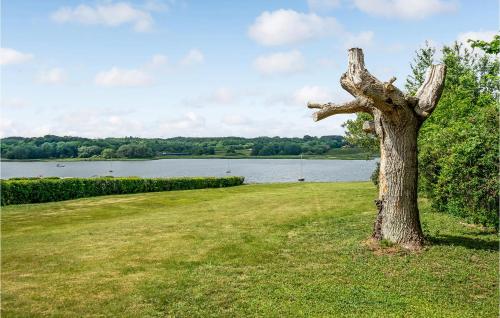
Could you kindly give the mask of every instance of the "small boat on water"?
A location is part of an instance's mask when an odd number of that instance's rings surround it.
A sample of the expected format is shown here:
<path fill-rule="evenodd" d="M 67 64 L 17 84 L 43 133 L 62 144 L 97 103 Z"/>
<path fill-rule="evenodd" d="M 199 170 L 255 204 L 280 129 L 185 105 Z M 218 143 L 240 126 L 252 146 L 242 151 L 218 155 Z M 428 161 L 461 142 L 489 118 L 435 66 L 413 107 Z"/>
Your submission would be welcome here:
<path fill-rule="evenodd" d="M 303 156 L 301 153 L 300 164 L 300 177 L 298 179 L 299 182 L 301 182 L 305 181 L 305 179 L 303 175 Z"/>
<path fill-rule="evenodd" d="M 232 173 L 231 172 L 230 167 L 229 163 L 230 165 L 229 158 L 227 161 L 227 167 L 226 174 Z"/>
<path fill-rule="evenodd" d="M 59 164 L 56 164 L 56 167 L 65 167 L 65 165 L 61 164 L 57 163 Z"/>

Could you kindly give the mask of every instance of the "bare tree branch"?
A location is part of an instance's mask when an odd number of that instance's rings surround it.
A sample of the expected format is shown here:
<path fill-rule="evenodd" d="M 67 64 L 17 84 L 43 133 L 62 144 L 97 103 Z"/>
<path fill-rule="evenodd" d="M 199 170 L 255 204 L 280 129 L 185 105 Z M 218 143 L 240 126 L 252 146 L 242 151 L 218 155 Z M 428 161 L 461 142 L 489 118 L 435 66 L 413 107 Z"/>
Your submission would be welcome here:
<path fill-rule="evenodd" d="M 417 91 L 416 96 L 418 103 L 414 109 L 417 114 L 424 119 L 430 115 L 436 106 L 441 96 L 444 86 L 446 74 L 446 65 L 442 64 L 437 65 L 433 65 L 427 70 L 426 77 L 423 83 Z"/>
<path fill-rule="evenodd" d="M 386 114 L 396 114 L 402 111 L 406 113 L 416 114 L 420 118 L 425 118 L 430 115 L 441 95 L 444 83 L 445 72 L 446 70 L 444 65 L 434 65 L 429 70 L 425 81 L 417 92 L 417 96 L 413 97 L 407 96 L 393 84 L 397 80 L 394 76 L 386 82 L 382 82 L 372 75 L 365 67 L 364 55 L 362 50 L 358 48 L 351 48 L 348 53 L 348 67 L 346 72 L 341 76 L 340 83 L 343 88 L 356 98 L 354 101 L 342 104 L 327 103 L 329 104 L 308 103 L 308 108 L 319 109 L 313 116 L 315 121 L 323 119 L 332 115 L 344 113 L 365 112 L 372 113 L 376 109 Z"/>
<path fill-rule="evenodd" d="M 371 113 L 371 102 L 365 98 L 360 97 L 348 102 L 342 104 L 326 103 L 328 104 L 308 103 L 308 108 L 315 109 L 321 109 L 314 113 L 313 116 L 314 121 L 318 121 L 333 115 L 338 114 L 344 114 L 360 112 L 364 112 Z"/>

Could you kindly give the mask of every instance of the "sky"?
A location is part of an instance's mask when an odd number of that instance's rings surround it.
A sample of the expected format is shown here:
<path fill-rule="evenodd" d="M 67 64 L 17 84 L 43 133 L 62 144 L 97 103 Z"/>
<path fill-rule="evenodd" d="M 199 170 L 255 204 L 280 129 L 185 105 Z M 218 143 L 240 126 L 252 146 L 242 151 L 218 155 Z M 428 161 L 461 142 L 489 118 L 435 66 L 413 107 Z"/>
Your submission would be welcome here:
<path fill-rule="evenodd" d="M 427 41 L 437 48 L 470 38 L 490 40 L 499 28 L 499 8 L 497 0 L 265 0 L 245 1 L 223 0 L 160 0 L 110 1 L 2 0 L 1 4 L 0 95 L 0 136 L 42 136 L 48 134 L 93 137 L 245 136 L 279 136 L 294 137 L 344 134 L 342 123 L 355 115 L 337 115 L 316 123 L 311 118 L 312 111 L 306 108 L 307 101 L 326 102 L 344 102 L 353 98 L 340 87 L 339 78 L 346 69 L 348 47 L 363 47 L 367 69 L 383 82 L 396 75 L 396 85 L 403 89 L 415 51 Z"/>

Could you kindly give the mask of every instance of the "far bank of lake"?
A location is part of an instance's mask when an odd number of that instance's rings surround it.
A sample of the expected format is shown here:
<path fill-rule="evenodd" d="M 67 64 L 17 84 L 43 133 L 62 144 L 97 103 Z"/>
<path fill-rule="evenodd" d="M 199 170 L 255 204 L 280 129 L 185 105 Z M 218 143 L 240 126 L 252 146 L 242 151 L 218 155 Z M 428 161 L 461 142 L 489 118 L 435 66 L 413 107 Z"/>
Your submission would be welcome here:
<path fill-rule="evenodd" d="M 67 161 L 129 161 L 131 160 L 136 161 L 168 159 L 299 159 L 332 160 L 368 160 L 376 158 L 380 155 L 378 154 L 358 148 L 334 148 L 323 154 L 304 154 L 303 156 L 299 155 L 279 155 L 257 156 L 253 156 L 249 153 L 238 153 L 230 154 L 218 153 L 211 155 L 170 154 L 159 156 L 144 158 L 106 158 L 99 156 L 95 156 L 87 158 L 82 157 L 60 158 L 21 159 L 16 159 L 0 158 L 0 160 L 8 162 L 12 161 L 23 162 L 50 161 L 54 162 Z"/>

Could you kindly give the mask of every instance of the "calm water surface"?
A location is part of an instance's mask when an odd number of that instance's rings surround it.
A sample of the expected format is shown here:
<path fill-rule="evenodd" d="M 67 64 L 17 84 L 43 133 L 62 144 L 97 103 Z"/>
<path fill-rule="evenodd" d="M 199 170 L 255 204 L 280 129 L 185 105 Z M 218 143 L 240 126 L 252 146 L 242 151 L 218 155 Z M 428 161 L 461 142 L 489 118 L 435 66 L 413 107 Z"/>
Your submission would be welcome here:
<path fill-rule="evenodd" d="M 140 161 L 89 161 L 67 162 L 1 162 L 1 178 L 45 176 L 69 177 L 116 176 L 163 177 L 194 176 L 222 176 L 231 175 L 244 176 L 247 183 L 290 182 L 296 182 L 301 173 L 301 160 L 291 159 L 166 159 L 162 160 Z M 343 181 L 368 181 L 378 159 L 374 160 L 302 160 L 303 175 L 306 181 L 320 182 Z M 57 167 L 61 164 L 65 167 Z M 229 169 L 231 173 L 226 173 Z"/>

